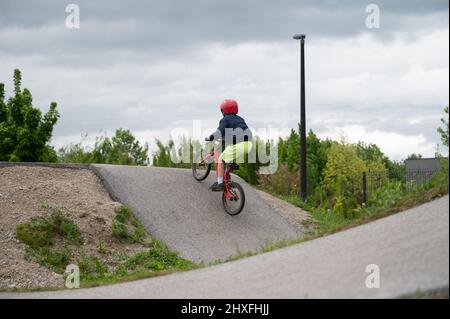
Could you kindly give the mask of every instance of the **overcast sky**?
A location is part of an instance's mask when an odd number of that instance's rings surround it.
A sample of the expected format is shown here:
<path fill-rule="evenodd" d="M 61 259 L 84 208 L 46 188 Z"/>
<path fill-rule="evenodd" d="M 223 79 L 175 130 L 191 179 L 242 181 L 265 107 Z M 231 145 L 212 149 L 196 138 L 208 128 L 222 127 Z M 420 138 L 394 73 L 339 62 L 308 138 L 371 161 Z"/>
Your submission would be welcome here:
<path fill-rule="evenodd" d="M 380 28 L 366 28 L 368 1 L 265 1 L 257 0 L 223 1 L 201 0 L 171 1 L 72 1 L 80 7 L 80 29 L 66 28 L 66 5 L 71 2 L 43 0 L 37 1 L 0 0 L 0 82 L 5 83 L 8 95 L 12 90 L 12 74 L 15 67 L 23 72 L 23 85 L 32 91 L 35 105 L 46 111 L 51 101 L 57 101 L 61 117 L 55 129 L 52 143 L 57 147 L 80 140 L 83 132 L 92 137 L 103 132 L 111 135 L 116 128 L 130 128 L 139 139 L 148 141 L 153 150 L 155 137 L 166 141 L 172 135 L 178 136 L 183 128 L 192 132 L 192 120 L 201 120 L 204 132 L 215 127 L 220 117 L 217 105 L 225 98 L 234 98 L 239 102 L 241 114 L 256 132 L 271 128 L 283 135 L 291 128 L 295 128 L 299 118 L 299 43 L 291 38 L 294 33 L 306 33 L 306 77 L 307 129 L 312 129 L 321 137 L 338 138 L 345 135 L 351 143 L 360 140 L 377 144 L 393 159 L 401 159 L 414 152 L 432 158 L 440 141 L 436 130 L 443 115 L 443 107 L 449 103 L 449 0 L 395 1 L 372 1 L 380 7 Z M 440 151 L 445 154 L 449 151 L 441 146 Z"/>

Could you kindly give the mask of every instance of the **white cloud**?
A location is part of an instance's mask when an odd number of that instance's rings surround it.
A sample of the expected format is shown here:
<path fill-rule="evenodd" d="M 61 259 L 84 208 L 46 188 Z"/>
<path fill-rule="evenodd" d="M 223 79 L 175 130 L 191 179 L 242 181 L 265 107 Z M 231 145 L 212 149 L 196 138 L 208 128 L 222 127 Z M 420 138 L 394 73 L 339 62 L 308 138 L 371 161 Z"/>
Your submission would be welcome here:
<path fill-rule="evenodd" d="M 419 153 L 426 157 L 434 157 L 436 150 L 436 146 L 428 143 L 425 137 L 420 134 L 407 136 L 394 132 L 376 131 L 367 131 L 365 127 L 354 125 L 337 128 L 331 131 L 318 133 L 318 136 L 322 138 L 331 138 L 335 140 L 340 140 L 343 136 L 351 143 L 356 143 L 362 141 L 378 145 L 383 152 L 389 155 L 390 158 L 394 160 L 401 160 L 406 158 L 406 155 L 413 153 Z"/>

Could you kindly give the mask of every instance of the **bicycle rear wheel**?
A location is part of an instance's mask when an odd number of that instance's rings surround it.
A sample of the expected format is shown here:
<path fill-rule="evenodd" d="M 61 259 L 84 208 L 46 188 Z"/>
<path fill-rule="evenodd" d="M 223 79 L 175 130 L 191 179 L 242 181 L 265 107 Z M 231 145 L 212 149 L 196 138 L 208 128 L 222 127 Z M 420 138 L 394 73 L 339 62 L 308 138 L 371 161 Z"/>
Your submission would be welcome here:
<path fill-rule="evenodd" d="M 243 189 L 240 184 L 233 182 L 231 182 L 229 186 L 229 190 L 234 194 L 234 198 L 227 198 L 223 192 L 222 198 L 223 206 L 226 212 L 230 215 L 234 216 L 240 214 L 245 204 L 245 194 Z"/>
<path fill-rule="evenodd" d="M 200 153 L 195 156 L 194 155 L 194 160 L 192 164 L 192 168 L 193 176 L 197 181 L 202 181 L 207 178 L 211 170 L 211 163 L 207 163 L 203 161 L 200 161 L 201 157 L 201 151 Z"/>

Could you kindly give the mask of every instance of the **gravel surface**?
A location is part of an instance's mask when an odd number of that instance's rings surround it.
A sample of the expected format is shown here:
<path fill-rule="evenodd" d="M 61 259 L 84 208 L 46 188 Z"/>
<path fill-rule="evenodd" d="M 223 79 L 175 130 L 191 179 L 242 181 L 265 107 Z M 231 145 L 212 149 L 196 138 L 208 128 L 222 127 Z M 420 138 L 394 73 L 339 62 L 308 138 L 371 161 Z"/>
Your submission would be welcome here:
<path fill-rule="evenodd" d="M 360 226 L 325 237 L 240 260 L 206 268 L 159 277 L 109 286 L 78 290 L 19 294 L 0 294 L 0 298 L 385 298 L 427 296 L 429 291 L 439 291 L 441 296 L 448 297 L 449 273 L 449 195 L 442 198 L 406 211 Z M 379 265 L 380 288 L 369 288 L 365 285 L 368 274 L 366 267 L 370 264 Z"/>
<path fill-rule="evenodd" d="M 97 245 L 100 239 L 106 244 L 107 254 L 100 257 L 106 261 L 108 266 L 113 267 L 119 257 L 131 254 L 142 249 L 142 245 L 124 245 L 111 236 L 111 226 L 115 210 L 120 204 L 112 200 L 100 181 L 92 171 L 87 169 L 79 169 L 15 166 L 9 167 L 0 167 L 0 289 L 48 287 L 60 287 L 64 285 L 63 277 L 34 262 L 25 259 L 25 245 L 15 238 L 15 228 L 20 223 L 27 222 L 31 217 L 49 214 L 49 207 L 58 208 L 71 217 L 79 227 L 86 243 L 76 252 L 74 258 L 79 257 L 81 252 L 93 256 L 99 256 Z"/>
<path fill-rule="evenodd" d="M 281 215 L 292 225 L 296 227 L 300 231 L 305 234 L 310 234 L 312 235 L 316 233 L 316 230 L 313 219 L 308 212 L 296 206 L 285 201 L 275 197 L 261 190 L 257 190 L 257 193 L 272 207 Z"/>

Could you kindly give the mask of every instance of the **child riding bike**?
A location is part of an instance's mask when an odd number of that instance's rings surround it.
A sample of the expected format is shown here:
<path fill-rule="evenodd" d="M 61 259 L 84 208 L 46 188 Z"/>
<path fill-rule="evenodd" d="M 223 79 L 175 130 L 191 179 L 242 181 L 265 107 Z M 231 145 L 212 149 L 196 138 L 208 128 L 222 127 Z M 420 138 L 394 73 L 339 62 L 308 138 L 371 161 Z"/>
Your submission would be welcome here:
<path fill-rule="evenodd" d="M 223 179 L 224 171 L 224 163 L 239 162 L 243 161 L 245 154 L 249 153 L 252 147 L 252 134 L 243 118 L 237 115 L 238 111 L 238 105 L 236 101 L 231 99 L 226 99 L 219 105 L 223 116 L 216 131 L 204 140 L 208 141 L 220 140 L 224 141 L 225 147 L 224 151 L 220 155 L 217 162 L 217 170 L 216 168 L 217 181 L 209 188 L 213 191 L 224 191 L 224 185 Z"/>

